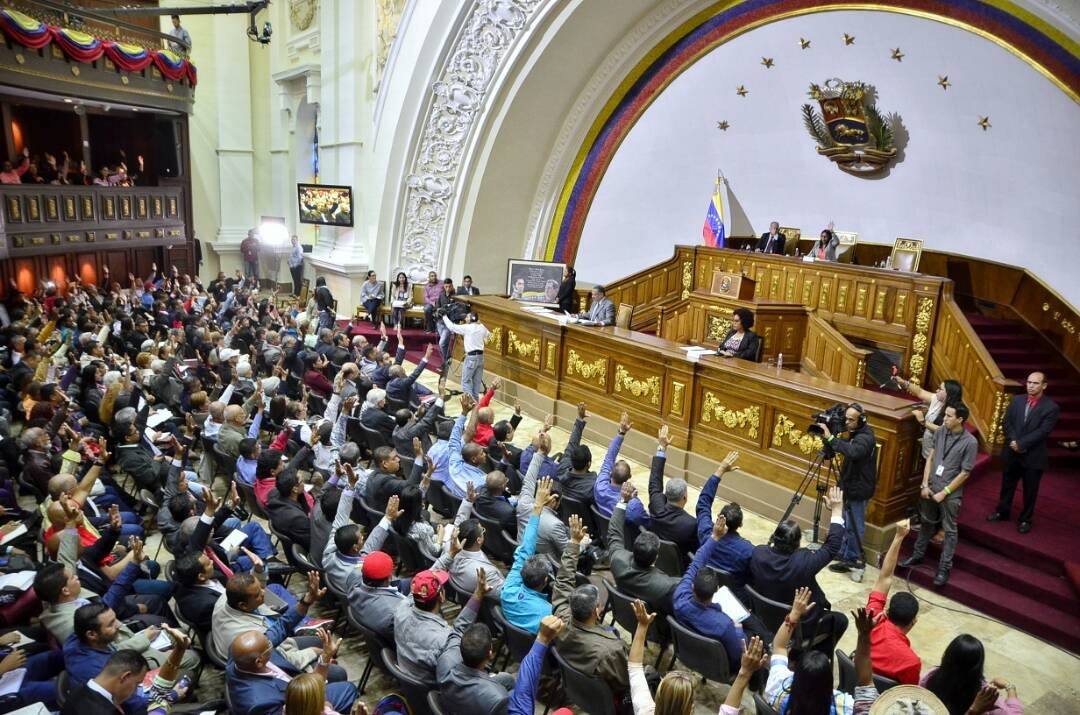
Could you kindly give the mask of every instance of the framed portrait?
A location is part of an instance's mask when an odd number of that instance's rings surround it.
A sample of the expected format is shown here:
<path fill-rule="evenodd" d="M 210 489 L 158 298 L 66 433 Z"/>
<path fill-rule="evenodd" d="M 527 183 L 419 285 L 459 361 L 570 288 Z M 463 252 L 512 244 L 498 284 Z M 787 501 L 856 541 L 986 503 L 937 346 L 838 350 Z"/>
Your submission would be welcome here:
<path fill-rule="evenodd" d="M 509 258 L 508 263 L 506 293 L 510 299 L 543 305 L 556 306 L 559 287 L 562 280 L 565 264 L 561 263 Z"/>

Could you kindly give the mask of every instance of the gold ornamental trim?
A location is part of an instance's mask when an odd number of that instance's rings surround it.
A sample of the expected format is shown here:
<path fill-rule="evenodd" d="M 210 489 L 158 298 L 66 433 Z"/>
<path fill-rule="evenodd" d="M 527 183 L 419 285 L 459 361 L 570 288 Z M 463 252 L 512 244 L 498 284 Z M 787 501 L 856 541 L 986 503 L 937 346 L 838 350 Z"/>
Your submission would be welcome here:
<path fill-rule="evenodd" d="M 996 394 L 995 401 L 995 405 L 990 427 L 991 433 L 988 440 L 990 443 L 1000 445 L 1004 444 L 1004 431 L 1003 424 L 1007 394 L 1002 390 Z"/>
<path fill-rule="evenodd" d="M 618 392 L 628 391 L 636 398 L 647 398 L 652 405 L 659 405 L 660 399 L 660 378 L 655 376 L 641 379 L 634 378 L 623 365 L 616 363 L 614 391 Z"/>
<path fill-rule="evenodd" d="M 605 358 L 600 358 L 592 362 L 585 362 L 575 349 L 569 349 L 567 357 L 566 375 L 578 374 L 582 378 L 588 381 L 596 379 L 597 384 L 601 387 L 606 387 L 607 361 Z"/>
<path fill-rule="evenodd" d="M 549 341 L 546 346 L 546 358 L 545 369 L 549 372 L 555 373 L 556 369 L 556 344 Z"/>
<path fill-rule="evenodd" d="M 794 446 L 804 455 L 809 455 L 817 452 L 823 447 L 823 442 L 819 436 L 806 433 L 796 428 L 794 422 L 782 413 L 777 413 L 772 436 L 772 445 L 779 448 L 784 446 L 785 436 L 789 445 Z"/>
<path fill-rule="evenodd" d="M 495 352 L 501 352 L 502 340 L 502 330 L 500 325 L 491 330 L 489 334 L 485 339 L 485 349 L 490 349 Z"/>
<path fill-rule="evenodd" d="M 681 416 L 683 412 L 683 402 L 685 390 L 685 387 L 684 383 L 677 381 L 672 381 L 672 389 L 671 412 L 676 415 Z"/>
<path fill-rule="evenodd" d="M 722 424 L 729 429 L 746 429 L 747 436 L 752 439 L 757 438 L 760 425 L 760 407 L 756 406 L 747 407 L 740 410 L 733 410 L 722 404 L 719 397 L 711 391 L 704 392 L 701 416 L 701 422 L 708 423 L 715 421 Z"/>
<path fill-rule="evenodd" d="M 684 261 L 682 264 L 682 288 L 681 299 L 688 299 L 693 280 L 693 264 L 689 261 Z"/>
<path fill-rule="evenodd" d="M 924 368 L 926 364 L 925 354 L 929 344 L 929 329 L 934 307 L 934 301 L 928 297 L 921 297 L 917 303 L 915 326 L 916 332 L 912 339 L 912 354 L 909 360 L 909 367 L 910 381 L 917 385 L 921 384 Z"/>
<path fill-rule="evenodd" d="M 535 366 L 539 367 L 540 353 L 540 341 L 536 337 L 526 341 L 519 338 L 513 330 L 508 330 L 508 336 L 507 353 L 510 354 L 515 352 L 521 357 L 532 362 Z"/>

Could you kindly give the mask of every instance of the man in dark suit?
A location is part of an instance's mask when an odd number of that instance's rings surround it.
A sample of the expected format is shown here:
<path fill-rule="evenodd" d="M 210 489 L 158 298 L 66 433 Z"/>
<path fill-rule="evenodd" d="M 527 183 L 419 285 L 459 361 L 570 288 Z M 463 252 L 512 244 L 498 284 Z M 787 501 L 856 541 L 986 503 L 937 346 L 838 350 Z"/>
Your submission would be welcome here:
<path fill-rule="evenodd" d="M 770 230 L 762 234 L 756 247 L 757 252 L 777 254 L 784 255 L 786 238 L 784 234 L 779 231 L 779 226 L 778 222 L 774 221 L 770 223 Z"/>
<path fill-rule="evenodd" d="M 1026 395 L 1016 395 L 1007 409 L 1004 420 L 1004 431 L 1006 446 L 1002 452 L 1003 472 L 1000 498 L 996 510 L 987 517 L 987 521 L 1002 521 L 1010 518 L 1013 497 L 1019 482 L 1023 481 L 1023 506 L 1018 523 L 1018 532 L 1027 534 L 1031 529 L 1040 480 L 1048 461 L 1046 443 L 1058 420 L 1059 406 L 1044 394 L 1047 386 L 1045 375 L 1041 372 L 1033 372 L 1026 379 Z"/>
<path fill-rule="evenodd" d="M 585 402 L 577 405 L 577 417 L 570 436 L 559 463 L 556 479 L 560 486 L 561 495 L 578 501 L 587 507 L 593 501 L 593 490 L 597 474 L 591 471 L 591 450 L 581 443 L 587 417 Z"/>
<path fill-rule="evenodd" d="M 386 391 L 378 387 L 370 389 L 365 399 L 367 404 L 362 411 L 360 419 L 361 424 L 371 430 L 381 433 L 388 444 L 392 443 L 394 430 L 396 426 L 395 419 L 384 411 L 386 403 Z"/>
<path fill-rule="evenodd" d="M 626 549 L 624 532 L 627 505 L 634 497 L 637 492 L 628 480 L 622 484 L 620 499 L 612 510 L 607 537 L 610 550 L 610 566 L 618 589 L 629 595 L 643 600 L 663 615 L 673 615 L 672 595 L 680 580 L 659 570 L 654 565 L 659 554 L 659 537 L 648 531 L 643 531 L 635 538 L 632 551 Z"/>
<path fill-rule="evenodd" d="M 831 631 L 833 637 L 813 647 L 828 655 L 847 627 L 848 621 L 843 613 L 831 611 L 831 604 L 816 580 L 816 574 L 828 565 L 840 552 L 845 533 L 843 513 L 843 495 L 838 487 L 832 487 L 826 497 L 826 505 L 831 511 L 829 530 L 823 547 L 814 551 L 800 547 L 801 529 L 792 519 L 779 524 L 767 544 L 754 547 L 750 563 L 751 586 L 759 594 L 769 599 L 783 603 L 791 603 L 798 588 L 809 587 L 815 607 L 803 620 L 805 637 Z"/>
<path fill-rule="evenodd" d="M 480 294 L 479 289 L 473 285 L 472 278 L 470 275 L 465 275 L 462 280 L 462 285 L 457 288 L 454 295 L 469 296 L 475 296 Z"/>
<path fill-rule="evenodd" d="M 184 620 L 192 624 L 201 636 L 208 634 L 212 628 L 212 617 L 215 604 L 225 592 L 224 584 L 217 578 L 212 560 L 204 553 L 190 552 L 176 559 L 174 566 L 174 577 L 177 583 L 177 589 L 174 594 L 175 601 Z"/>
<path fill-rule="evenodd" d="M 142 655 L 133 650 L 118 650 L 111 655 L 99 675 L 69 693 L 60 715 L 115 715 L 126 712 L 123 707 L 127 701 L 133 698 L 150 667 Z"/>
<path fill-rule="evenodd" d="M 376 472 L 368 478 L 365 494 L 365 499 L 370 507 L 381 511 L 385 510 L 389 498 L 395 495 L 400 496 L 407 485 L 420 486 L 426 467 L 422 448 L 418 442 L 414 443 L 415 459 L 412 472 L 404 478 L 399 476 L 401 465 L 397 451 L 390 447 L 378 447 L 373 451 L 372 460 Z"/>
<path fill-rule="evenodd" d="M 680 554 L 695 553 L 698 546 L 695 517 L 683 510 L 687 500 L 687 484 L 683 478 L 670 478 L 665 486 L 663 478 L 666 461 L 666 449 L 670 442 L 667 425 L 662 425 L 659 431 L 657 452 L 652 461 L 649 482 L 649 496 L 650 530 L 662 539 L 675 542 Z"/>
<path fill-rule="evenodd" d="M 267 510 L 271 524 L 275 530 L 290 541 L 301 546 L 306 552 L 310 550 L 311 530 L 311 518 L 309 502 L 306 497 L 303 480 L 293 471 L 283 472 L 277 475 L 275 489 L 270 492 L 267 503 Z"/>
<path fill-rule="evenodd" d="M 507 489 L 509 479 L 504 472 L 497 470 L 488 473 L 485 478 L 485 485 L 478 496 L 473 507 L 474 512 L 479 516 L 487 520 L 497 522 L 511 535 L 517 535 L 517 518 L 514 504 L 509 501 Z"/>

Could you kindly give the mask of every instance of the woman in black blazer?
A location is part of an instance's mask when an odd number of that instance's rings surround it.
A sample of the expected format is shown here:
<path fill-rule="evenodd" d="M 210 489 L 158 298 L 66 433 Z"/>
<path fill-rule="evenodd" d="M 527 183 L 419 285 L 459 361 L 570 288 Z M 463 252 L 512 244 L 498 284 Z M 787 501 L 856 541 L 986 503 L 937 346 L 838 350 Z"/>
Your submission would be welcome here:
<path fill-rule="evenodd" d="M 570 266 L 564 266 L 563 277 L 558 289 L 557 300 L 559 308 L 563 311 L 571 313 L 577 312 L 574 303 L 576 284 L 576 272 L 574 268 Z"/>
<path fill-rule="evenodd" d="M 732 357 L 753 361 L 757 361 L 759 357 L 761 338 L 751 330 L 754 323 L 754 316 L 750 310 L 743 308 L 734 309 L 731 329 L 720 343 L 717 354 L 721 356 Z"/>

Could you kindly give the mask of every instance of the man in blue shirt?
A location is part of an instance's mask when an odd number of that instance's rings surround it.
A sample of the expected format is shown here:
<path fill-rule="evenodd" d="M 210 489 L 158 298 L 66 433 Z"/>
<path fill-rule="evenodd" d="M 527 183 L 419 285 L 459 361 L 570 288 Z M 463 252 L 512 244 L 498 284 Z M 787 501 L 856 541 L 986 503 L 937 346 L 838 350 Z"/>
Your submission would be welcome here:
<path fill-rule="evenodd" d="M 744 587 L 749 577 L 750 561 L 754 545 L 748 540 L 742 537 L 737 533 L 743 522 L 742 508 L 736 503 L 729 503 L 722 508 L 720 516 L 726 520 L 727 532 L 713 550 L 708 565 L 727 573 L 737 596 L 745 603 L 749 602 Z M 697 528 L 699 543 L 705 544 L 713 528 L 712 508 L 718 486 L 724 474 L 734 469 L 739 453 L 733 450 L 729 452 L 714 474 L 710 476 L 703 487 L 696 506 Z"/>
<path fill-rule="evenodd" d="M 617 435 L 612 440 L 594 485 L 594 501 L 598 510 L 610 519 L 616 505 L 620 500 L 621 487 L 631 476 L 629 465 L 625 460 L 616 461 L 624 438 L 631 428 L 628 412 L 622 412 Z M 626 522 L 639 527 L 648 527 L 650 520 L 647 511 L 636 495 L 626 506 Z"/>
<path fill-rule="evenodd" d="M 535 554 L 540 517 L 552 489 L 552 479 L 548 477 L 539 480 L 531 514 L 514 555 L 514 561 L 504 583 L 500 597 L 502 609 L 509 623 L 536 634 L 542 619 L 552 614 L 552 605 L 543 592 L 550 580 L 551 572 L 548 559 Z M 529 467 L 533 479 L 539 470 L 544 455 L 541 448 L 533 457 Z M 541 437 L 550 446 L 550 440 L 544 433 Z"/>
<path fill-rule="evenodd" d="M 448 467 L 449 479 L 445 483 L 448 489 L 457 497 L 464 498 L 466 491 L 466 483 L 471 482 L 478 491 L 485 486 L 486 473 L 479 465 L 487 463 L 486 448 L 472 442 L 476 423 L 476 401 L 469 394 L 462 394 L 461 399 L 462 413 L 457 419 L 450 435 L 448 446 Z"/>
<path fill-rule="evenodd" d="M 558 463 L 545 454 L 537 476 L 539 478 L 547 477 L 556 478 L 558 474 Z M 520 457 L 519 466 L 527 468 L 527 465 L 531 464 L 532 457 L 538 451 L 534 444 L 530 444 L 522 452 Z M 554 423 L 554 416 L 549 414 L 545 419 L 541 431 L 546 435 Z"/>
<path fill-rule="evenodd" d="M 679 623 L 697 633 L 720 642 L 725 650 L 731 667 L 740 662 L 742 652 L 743 628 L 724 613 L 719 605 L 712 602 L 713 596 L 718 589 L 716 574 L 709 569 L 701 569 L 711 559 L 714 549 L 726 532 L 726 523 L 722 516 L 715 521 L 710 537 L 698 550 L 689 568 L 674 593 L 673 602 L 675 616 Z"/>

